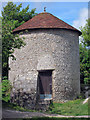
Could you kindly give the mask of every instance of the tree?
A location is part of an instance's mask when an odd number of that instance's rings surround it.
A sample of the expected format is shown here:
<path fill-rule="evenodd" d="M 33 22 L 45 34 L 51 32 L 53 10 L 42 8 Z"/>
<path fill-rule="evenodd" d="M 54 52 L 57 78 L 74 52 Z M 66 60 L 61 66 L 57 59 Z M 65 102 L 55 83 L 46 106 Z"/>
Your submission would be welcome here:
<path fill-rule="evenodd" d="M 17 5 L 12 3 L 14 2 L 8 2 L 6 6 L 4 8 L 3 6 L 2 17 L 2 73 L 3 77 L 6 76 L 8 76 L 8 68 L 9 70 L 8 62 L 8 58 L 11 57 L 14 59 L 15 57 L 13 55 L 14 49 L 16 48 L 20 49 L 22 45 L 23 46 L 26 44 L 22 41 L 24 40 L 18 37 L 20 36 L 18 35 L 13 34 L 12 30 L 13 32 L 13 28 L 14 29 L 25 22 L 30 19 L 37 14 L 35 12 L 36 9 L 31 9 L 33 10 L 29 11 L 29 4 L 25 9 L 19 10 L 22 8 L 22 4 L 21 4 L 17 6 L 15 6 Z"/>
<path fill-rule="evenodd" d="M 22 8 L 22 4 L 21 4 L 17 6 L 15 6 L 17 5 L 12 3 L 14 2 L 8 2 L 6 6 L 3 8 L 2 15 L 2 19 L 1 17 L 2 21 L 2 100 L 6 101 L 7 103 L 10 99 L 10 94 L 11 86 L 9 81 L 8 80 L 8 72 L 9 68 L 8 61 L 9 57 L 12 57 L 12 59 L 16 59 L 15 58 L 13 55 L 14 49 L 16 48 L 20 49 L 22 45 L 22 48 L 25 44 L 23 40 L 24 38 L 21 39 L 18 34 L 13 34 L 13 29 L 14 29 L 25 22 L 30 19 L 37 14 L 35 12 L 36 9 L 31 9 L 33 10 L 29 11 L 29 7 L 28 5 L 25 9 L 19 10 Z"/>
<path fill-rule="evenodd" d="M 85 21 L 87 22 L 85 26 L 86 27 L 81 27 L 82 37 L 83 38 L 82 42 L 84 46 L 90 47 L 90 17 L 89 19 Z"/>
<path fill-rule="evenodd" d="M 89 80 L 90 80 L 89 76 L 90 74 L 90 70 L 89 65 L 90 67 L 89 60 L 90 57 L 89 56 L 90 50 L 86 48 L 86 47 L 82 45 L 82 44 L 81 42 L 79 46 L 80 50 L 80 73 L 81 83 L 85 84 L 89 84 Z"/>
<path fill-rule="evenodd" d="M 10 20 L 16 21 L 15 26 L 15 28 L 19 26 L 30 19 L 36 15 L 35 10 L 37 9 L 32 9 L 31 11 L 27 11 L 29 10 L 29 4 L 24 10 L 23 8 L 20 12 L 21 7 L 22 9 L 22 4 L 21 4 L 17 6 L 15 6 L 17 5 L 12 3 L 14 2 L 8 2 L 6 6 L 4 7 L 3 8 L 2 14 L 3 18 L 3 20 L 8 21 L 12 21 Z"/>
<path fill-rule="evenodd" d="M 80 73 L 81 83 L 88 84 L 90 83 L 90 77 L 89 79 L 90 73 L 90 62 L 89 64 L 90 56 L 90 19 L 88 19 L 86 24 L 85 27 L 81 27 L 82 35 L 82 40 L 79 46 L 80 50 Z"/>

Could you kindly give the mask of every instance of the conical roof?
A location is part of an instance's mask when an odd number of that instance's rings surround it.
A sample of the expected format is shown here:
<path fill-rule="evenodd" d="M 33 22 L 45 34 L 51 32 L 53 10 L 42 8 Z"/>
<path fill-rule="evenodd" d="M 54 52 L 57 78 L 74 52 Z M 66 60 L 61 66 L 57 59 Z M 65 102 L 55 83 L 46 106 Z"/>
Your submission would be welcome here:
<path fill-rule="evenodd" d="M 42 13 L 40 13 L 36 16 L 26 22 L 15 29 L 14 28 L 13 32 L 18 32 L 24 30 L 35 29 L 46 28 L 50 29 L 48 28 L 53 28 L 68 29 L 73 30 L 79 32 L 79 35 L 81 35 L 81 32 L 75 28 L 63 21 L 51 14 L 46 12 Z"/>

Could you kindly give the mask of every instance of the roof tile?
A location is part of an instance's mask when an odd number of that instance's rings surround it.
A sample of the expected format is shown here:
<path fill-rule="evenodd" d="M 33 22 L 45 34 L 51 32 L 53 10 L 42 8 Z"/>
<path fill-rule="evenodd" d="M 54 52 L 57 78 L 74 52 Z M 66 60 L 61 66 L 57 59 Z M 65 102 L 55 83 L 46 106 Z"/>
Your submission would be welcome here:
<path fill-rule="evenodd" d="M 37 29 L 42 28 L 57 28 L 68 29 L 78 31 L 81 36 L 81 32 L 75 28 L 63 21 L 51 14 L 46 12 L 42 13 L 40 13 L 36 16 L 26 22 L 15 29 L 12 31 L 14 32 L 30 29 L 36 29 L 39 28 Z"/>

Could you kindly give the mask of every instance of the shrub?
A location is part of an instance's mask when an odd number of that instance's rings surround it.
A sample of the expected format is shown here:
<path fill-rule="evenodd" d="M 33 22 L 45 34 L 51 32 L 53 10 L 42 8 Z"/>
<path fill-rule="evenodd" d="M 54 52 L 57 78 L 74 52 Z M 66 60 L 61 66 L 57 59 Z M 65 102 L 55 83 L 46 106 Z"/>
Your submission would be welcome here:
<path fill-rule="evenodd" d="M 10 100 L 10 96 L 11 86 L 10 81 L 6 78 L 8 77 L 3 77 L 2 82 L 2 100 L 6 102 L 9 102 Z"/>

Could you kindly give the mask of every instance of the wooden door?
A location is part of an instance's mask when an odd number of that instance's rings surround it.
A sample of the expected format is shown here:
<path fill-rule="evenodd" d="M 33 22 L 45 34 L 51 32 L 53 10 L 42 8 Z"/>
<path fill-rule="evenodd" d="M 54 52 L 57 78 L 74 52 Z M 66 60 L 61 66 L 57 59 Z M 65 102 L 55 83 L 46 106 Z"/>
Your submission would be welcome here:
<path fill-rule="evenodd" d="M 52 71 L 51 70 L 47 70 L 45 71 L 39 72 L 39 90 L 40 94 L 46 95 L 44 94 L 48 95 L 51 95 L 52 93 Z"/>

